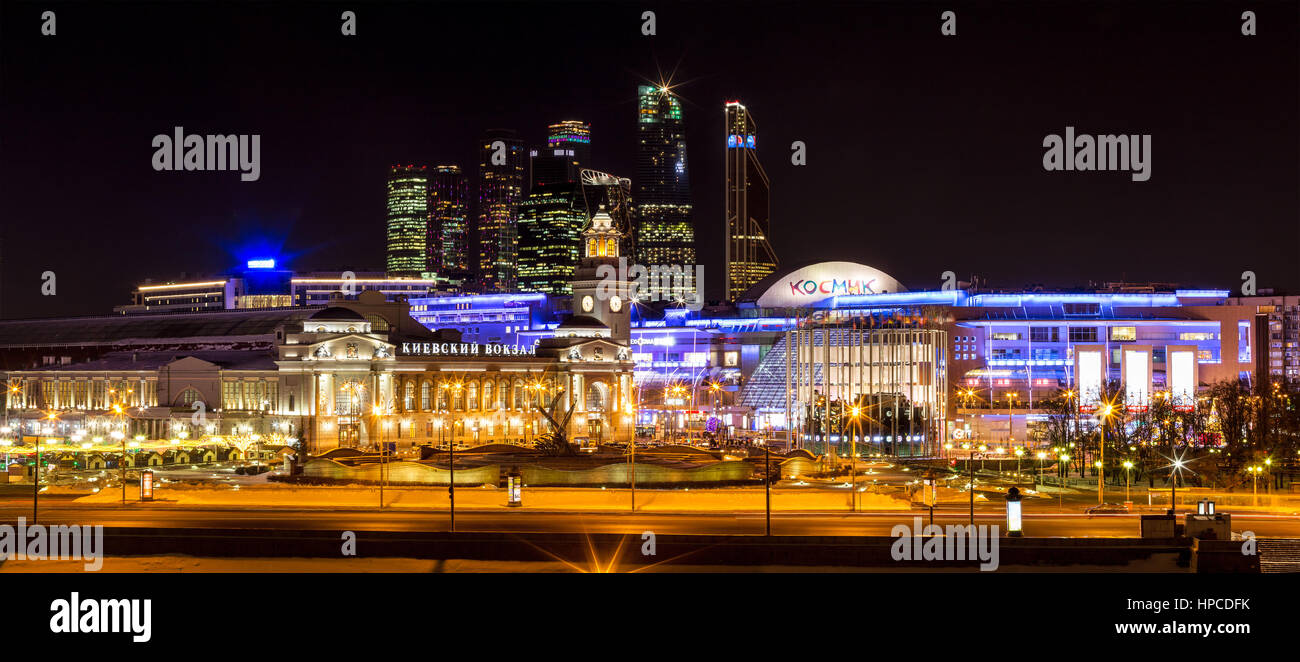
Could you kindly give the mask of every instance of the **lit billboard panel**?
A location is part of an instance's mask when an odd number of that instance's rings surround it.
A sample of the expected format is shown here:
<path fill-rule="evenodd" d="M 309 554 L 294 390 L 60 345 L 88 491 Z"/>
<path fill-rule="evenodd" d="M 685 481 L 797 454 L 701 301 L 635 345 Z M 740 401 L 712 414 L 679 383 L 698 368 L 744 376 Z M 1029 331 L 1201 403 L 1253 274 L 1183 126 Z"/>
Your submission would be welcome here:
<path fill-rule="evenodd" d="M 1195 403 L 1195 397 L 1198 378 L 1197 376 L 1196 347 L 1176 347 L 1170 346 L 1167 351 L 1167 379 L 1174 411 L 1193 411 Z"/>
<path fill-rule="evenodd" d="M 1150 404 L 1152 379 L 1151 370 L 1152 354 L 1149 347 L 1135 348 L 1137 347 L 1123 349 L 1123 369 L 1125 388 L 1125 403 L 1130 410 L 1143 411 Z"/>
<path fill-rule="evenodd" d="M 1086 349 L 1076 346 L 1076 382 L 1078 389 L 1080 408 L 1085 411 L 1095 410 L 1101 398 L 1103 383 L 1103 349 L 1099 347 Z"/>

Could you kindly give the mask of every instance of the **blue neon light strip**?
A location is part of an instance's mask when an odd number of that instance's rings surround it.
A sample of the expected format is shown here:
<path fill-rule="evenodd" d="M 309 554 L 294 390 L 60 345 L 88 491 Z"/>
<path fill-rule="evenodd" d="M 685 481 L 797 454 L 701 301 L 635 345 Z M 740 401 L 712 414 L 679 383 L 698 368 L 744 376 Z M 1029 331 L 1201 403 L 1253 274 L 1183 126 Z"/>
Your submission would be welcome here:
<path fill-rule="evenodd" d="M 408 301 L 413 305 L 430 305 L 434 306 L 451 305 L 466 303 L 501 304 L 538 301 L 544 301 L 547 295 L 543 293 L 520 293 L 516 294 L 478 295 L 472 295 L 441 297 L 412 298 Z"/>
<path fill-rule="evenodd" d="M 836 308 L 858 306 L 922 304 L 947 304 L 957 306 L 965 306 L 969 297 L 964 290 L 950 290 L 946 291 L 926 291 L 857 295 L 841 295 L 828 298 L 831 307 Z"/>

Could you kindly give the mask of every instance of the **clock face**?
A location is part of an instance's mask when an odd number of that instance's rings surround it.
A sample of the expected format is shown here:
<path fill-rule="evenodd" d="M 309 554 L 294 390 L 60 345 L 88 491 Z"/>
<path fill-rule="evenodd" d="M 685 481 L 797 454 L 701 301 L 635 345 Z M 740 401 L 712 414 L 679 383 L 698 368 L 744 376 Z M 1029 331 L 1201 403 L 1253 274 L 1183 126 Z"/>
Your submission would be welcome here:
<path fill-rule="evenodd" d="M 582 298 L 582 308 L 584 312 L 591 312 L 594 307 L 594 301 L 593 296 L 587 295 Z"/>
<path fill-rule="evenodd" d="M 622 304 L 621 300 L 618 296 L 614 296 L 610 299 L 609 304 L 610 310 L 613 312 L 617 312 L 621 310 Z"/>

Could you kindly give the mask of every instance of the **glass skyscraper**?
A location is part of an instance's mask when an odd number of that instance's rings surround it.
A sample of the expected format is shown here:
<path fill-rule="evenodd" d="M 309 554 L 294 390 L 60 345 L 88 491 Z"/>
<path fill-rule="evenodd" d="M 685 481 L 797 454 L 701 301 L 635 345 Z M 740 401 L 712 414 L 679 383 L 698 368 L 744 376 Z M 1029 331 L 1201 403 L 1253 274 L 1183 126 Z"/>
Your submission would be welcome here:
<path fill-rule="evenodd" d="M 578 182 L 580 166 L 589 166 L 591 140 L 590 127 L 588 123 L 576 120 L 567 120 L 548 126 L 547 143 L 545 147 L 533 149 L 530 153 L 531 173 L 529 187 L 564 182 Z"/>
<path fill-rule="evenodd" d="M 390 167 L 387 184 L 386 249 L 386 270 L 389 276 L 418 277 L 427 270 L 428 212 L 428 181 L 427 166 L 395 165 Z"/>
<path fill-rule="evenodd" d="M 511 130 L 493 130 L 486 133 L 479 144 L 480 150 L 477 220 L 478 250 L 478 275 L 483 291 L 515 291 L 517 275 L 517 221 L 518 207 L 524 195 L 526 171 L 524 143 Z"/>
<path fill-rule="evenodd" d="M 434 167 L 429 179 L 429 238 L 428 271 L 437 273 L 441 276 L 463 277 L 472 271 L 469 252 L 468 199 L 468 183 L 459 165 L 441 165 Z"/>
<path fill-rule="evenodd" d="M 736 100 L 724 105 L 726 137 L 725 161 L 726 189 L 725 229 L 727 239 L 725 260 L 724 291 L 727 300 L 736 301 L 750 287 L 775 271 L 778 263 L 769 238 L 770 225 L 769 180 L 757 157 L 756 150 L 756 125 L 748 109 Z"/>
<path fill-rule="evenodd" d="M 695 240 L 684 125 L 680 100 L 667 88 L 652 86 L 638 86 L 638 138 L 635 180 L 637 213 L 636 260 L 643 265 L 690 265 L 696 262 Z"/>
<path fill-rule="evenodd" d="M 581 189 L 577 183 L 557 182 L 535 186 L 520 206 L 518 225 L 519 232 L 518 289 L 522 291 L 558 294 L 570 294 L 574 270 L 579 258 L 580 234 L 587 217 Z"/>

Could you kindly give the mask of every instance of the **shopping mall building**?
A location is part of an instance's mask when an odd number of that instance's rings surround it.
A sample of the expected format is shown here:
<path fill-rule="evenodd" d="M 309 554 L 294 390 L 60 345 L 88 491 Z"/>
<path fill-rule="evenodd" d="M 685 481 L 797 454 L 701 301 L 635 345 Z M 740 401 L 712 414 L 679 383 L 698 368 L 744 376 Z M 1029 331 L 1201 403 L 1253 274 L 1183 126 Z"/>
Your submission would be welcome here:
<path fill-rule="evenodd" d="M 1122 380 L 1131 403 L 1165 391 L 1187 399 L 1220 379 L 1300 378 L 1300 329 L 1295 296 L 1232 297 L 1228 291 L 1180 289 L 1174 286 L 1114 284 L 1063 291 L 1009 291 L 967 287 L 947 290 L 911 290 L 877 268 L 850 262 L 824 262 L 779 271 L 751 288 L 738 304 L 719 307 L 654 309 L 625 296 L 626 306 L 587 301 L 598 288 L 595 268 L 613 255 L 584 257 L 571 297 L 536 294 L 387 295 L 382 291 L 333 292 L 326 303 L 204 312 L 148 312 L 103 317 L 0 322 L 0 370 L 5 371 L 7 414 L 24 422 L 24 435 L 38 428 L 40 412 L 57 411 L 63 432 L 107 430 L 126 421 L 131 433 L 154 437 L 248 434 L 303 440 L 314 451 L 393 440 L 403 449 L 438 440 L 526 442 L 546 427 L 536 405 L 558 397 L 560 414 L 573 407 L 569 436 L 621 441 L 635 434 L 745 434 L 792 429 L 795 440 L 815 438 L 835 416 L 831 403 L 913 413 L 863 432 L 874 441 L 909 445 L 913 452 L 929 452 L 955 439 L 1028 439 L 1044 399 L 1065 388 L 1091 398 L 1102 381 Z M 125 405 L 129 413 L 115 416 L 113 404 Z"/>

